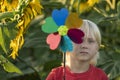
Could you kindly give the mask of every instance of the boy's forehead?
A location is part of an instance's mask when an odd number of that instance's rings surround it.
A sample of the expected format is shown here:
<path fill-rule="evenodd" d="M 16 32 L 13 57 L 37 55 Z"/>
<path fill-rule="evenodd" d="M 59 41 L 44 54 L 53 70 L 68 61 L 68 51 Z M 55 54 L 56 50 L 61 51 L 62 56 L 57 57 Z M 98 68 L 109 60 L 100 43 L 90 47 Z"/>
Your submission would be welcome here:
<path fill-rule="evenodd" d="M 84 38 L 88 38 L 95 39 L 95 37 L 93 33 L 94 32 L 87 32 L 89 33 L 85 32 L 83 33 L 85 34 Z"/>
<path fill-rule="evenodd" d="M 91 38 L 95 39 L 95 35 L 94 30 L 92 30 L 88 25 L 84 26 L 86 25 L 83 26 L 79 28 L 84 32 L 85 37 L 84 35 L 84 38 Z"/>

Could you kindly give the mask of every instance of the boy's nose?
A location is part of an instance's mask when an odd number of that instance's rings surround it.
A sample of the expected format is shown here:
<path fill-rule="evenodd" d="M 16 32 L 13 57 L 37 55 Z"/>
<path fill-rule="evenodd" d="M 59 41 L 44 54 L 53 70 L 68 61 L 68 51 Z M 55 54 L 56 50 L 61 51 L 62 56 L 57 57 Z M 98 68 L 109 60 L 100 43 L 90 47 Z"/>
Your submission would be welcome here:
<path fill-rule="evenodd" d="M 83 41 L 80 46 L 82 48 L 88 49 L 86 48 L 88 48 L 87 43 Z"/>

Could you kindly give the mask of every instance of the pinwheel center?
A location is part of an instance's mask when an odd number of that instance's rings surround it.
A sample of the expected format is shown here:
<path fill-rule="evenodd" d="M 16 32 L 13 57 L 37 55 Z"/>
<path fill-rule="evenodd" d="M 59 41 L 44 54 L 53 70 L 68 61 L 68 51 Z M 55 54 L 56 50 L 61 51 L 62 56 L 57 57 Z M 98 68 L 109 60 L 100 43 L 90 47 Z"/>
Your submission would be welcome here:
<path fill-rule="evenodd" d="M 67 34 L 68 30 L 68 28 L 64 25 L 63 25 L 59 27 L 58 30 L 59 35 L 63 36 Z"/>

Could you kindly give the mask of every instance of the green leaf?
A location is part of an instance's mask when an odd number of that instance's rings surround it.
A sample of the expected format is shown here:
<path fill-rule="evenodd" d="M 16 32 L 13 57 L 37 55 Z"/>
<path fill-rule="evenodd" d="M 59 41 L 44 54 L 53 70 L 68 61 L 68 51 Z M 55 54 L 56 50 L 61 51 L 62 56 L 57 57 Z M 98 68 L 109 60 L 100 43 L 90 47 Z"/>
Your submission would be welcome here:
<path fill-rule="evenodd" d="M 120 75 L 114 79 L 115 80 L 120 80 Z"/>
<path fill-rule="evenodd" d="M 117 4 L 117 7 L 118 17 L 120 20 L 120 0 Z"/>
<path fill-rule="evenodd" d="M 16 29 L 17 21 L 10 21 L 12 22 L 7 22 L 6 25 L 3 26 L 7 28 L 4 29 L 5 36 L 6 35 L 11 39 L 15 38 L 16 34 L 17 34 L 18 30 Z"/>
<path fill-rule="evenodd" d="M 56 67 L 61 66 L 61 60 L 57 59 L 59 60 L 51 60 L 47 62 L 44 64 L 44 68 L 43 71 L 47 71 L 46 72 L 51 70 L 52 69 Z"/>
<path fill-rule="evenodd" d="M 13 18 L 15 14 L 19 13 L 17 12 L 2 12 L 4 13 L 0 13 L 0 20 L 4 19 L 5 18 Z"/>
<path fill-rule="evenodd" d="M 10 72 L 15 72 L 21 74 L 22 74 L 22 71 L 17 67 L 9 61 L 2 55 L 0 55 L 0 62 L 2 63 L 0 63 L 3 67 L 5 71 Z"/>
<path fill-rule="evenodd" d="M 3 64 L 4 71 L 5 70 L 8 72 L 15 72 L 21 74 L 23 73 L 20 71 L 21 70 L 16 67 L 16 66 L 9 62 L 7 62 Z"/>
<path fill-rule="evenodd" d="M 13 35 L 11 35 L 10 31 L 7 26 L 4 26 L 2 29 L 2 33 L 4 40 L 5 47 L 7 51 L 8 52 L 10 48 L 10 44 L 11 38 Z"/>
<path fill-rule="evenodd" d="M 116 53 L 112 53 L 110 54 L 102 52 L 100 55 L 102 57 L 99 59 L 98 66 L 104 70 L 109 76 L 110 79 L 113 79 L 120 75 L 120 66 L 119 68 L 120 65 L 120 61 L 119 63 L 120 59 L 120 54 Z M 101 62 L 100 63 L 100 61 L 101 61 Z"/>
<path fill-rule="evenodd" d="M 2 28 L 0 26 L 0 45 L 6 54 L 7 52 L 7 50 L 5 46 L 5 43 L 2 31 Z"/>
<path fill-rule="evenodd" d="M 10 33 L 7 27 L 4 27 L 4 32 L 7 36 L 8 37 L 10 38 Z"/>

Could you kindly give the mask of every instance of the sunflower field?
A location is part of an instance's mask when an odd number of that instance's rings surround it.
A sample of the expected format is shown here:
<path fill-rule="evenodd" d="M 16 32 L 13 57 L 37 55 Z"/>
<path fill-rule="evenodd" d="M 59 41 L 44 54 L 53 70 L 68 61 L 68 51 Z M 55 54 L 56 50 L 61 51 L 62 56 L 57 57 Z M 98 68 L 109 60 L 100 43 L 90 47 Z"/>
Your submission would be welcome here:
<path fill-rule="evenodd" d="M 42 32 L 41 27 L 44 22 L 46 17 L 51 16 L 51 12 L 55 9 L 66 8 L 71 12 L 77 12 L 82 19 L 88 19 L 94 22 L 98 25 L 102 35 L 102 42 L 100 50 L 100 57 L 98 60 L 97 68 L 98 67 L 104 70 L 108 76 L 110 80 L 120 80 L 120 36 L 119 38 L 120 32 L 120 0 L 0 0 L 0 80 L 45 80 L 46 77 L 51 70 L 53 68 L 61 65 L 62 61 L 62 54 L 58 49 L 54 50 L 50 50 L 48 45 L 46 43 L 46 39 L 47 33 Z"/>

